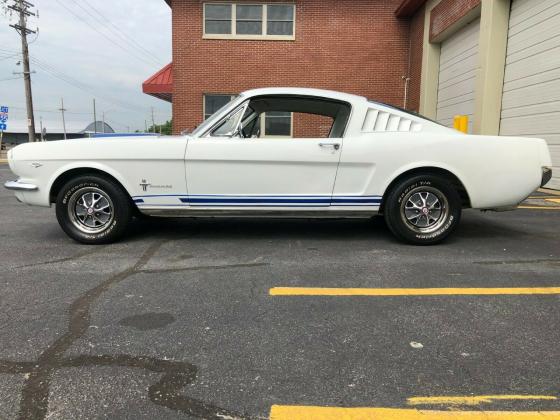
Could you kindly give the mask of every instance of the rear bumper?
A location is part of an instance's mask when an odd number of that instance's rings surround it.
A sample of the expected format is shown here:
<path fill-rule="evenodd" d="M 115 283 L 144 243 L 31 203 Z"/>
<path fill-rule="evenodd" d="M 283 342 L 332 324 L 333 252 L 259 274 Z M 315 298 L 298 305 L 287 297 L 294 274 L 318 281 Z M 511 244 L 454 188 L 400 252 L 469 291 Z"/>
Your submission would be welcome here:
<path fill-rule="evenodd" d="M 15 181 L 7 181 L 4 185 L 5 188 L 10 190 L 19 191 L 35 191 L 39 189 L 36 185 L 27 183 L 19 182 L 21 181 L 17 180 Z"/>
<path fill-rule="evenodd" d="M 551 180 L 552 176 L 552 169 L 548 167 L 543 167 L 542 170 L 542 176 L 541 187 L 543 187 Z"/>

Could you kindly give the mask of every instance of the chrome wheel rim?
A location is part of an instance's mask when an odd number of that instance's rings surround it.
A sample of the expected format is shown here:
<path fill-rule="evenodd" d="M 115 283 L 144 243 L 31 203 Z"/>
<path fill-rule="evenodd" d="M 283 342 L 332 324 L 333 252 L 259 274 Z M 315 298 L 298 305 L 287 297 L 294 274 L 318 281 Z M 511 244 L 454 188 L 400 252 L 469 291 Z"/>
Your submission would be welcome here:
<path fill-rule="evenodd" d="M 68 207 L 68 213 L 74 226 L 84 233 L 100 233 L 108 227 L 114 219 L 114 208 L 113 203 L 108 194 L 98 188 L 92 187 L 86 187 L 80 189 L 73 193 L 69 200 Z"/>
<path fill-rule="evenodd" d="M 419 187 L 410 191 L 404 198 L 401 203 L 401 216 L 406 225 L 415 232 L 424 234 L 435 232 L 443 226 L 447 219 L 449 212 L 448 200 L 442 192 L 432 187 Z"/>

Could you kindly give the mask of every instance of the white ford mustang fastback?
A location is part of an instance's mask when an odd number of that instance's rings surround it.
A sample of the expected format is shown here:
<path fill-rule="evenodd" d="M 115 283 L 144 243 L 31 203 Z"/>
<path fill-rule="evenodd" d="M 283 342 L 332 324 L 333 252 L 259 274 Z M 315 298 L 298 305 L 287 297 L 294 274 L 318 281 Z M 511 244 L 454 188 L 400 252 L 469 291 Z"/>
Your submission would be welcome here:
<path fill-rule="evenodd" d="M 120 238 L 134 215 L 199 217 L 212 216 L 333 217 L 370 217 L 382 213 L 390 229 L 401 240 L 416 244 L 434 244 L 444 239 L 456 228 L 464 208 L 499 210 L 512 209 L 551 178 L 551 158 L 545 141 L 540 139 L 466 135 L 414 114 L 358 96 L 327 91 L 295 88 L 271 88 L 244 92 L 189 134 L 183 136 L 99 138 L 23 144 L 8 153 L 10 169 L 20 178 L 5 184 L 24 203 L 41 206 L 56 204 L 56 216 L 63 230 L 73 239 L 88 244 L 108 243 Z M 274 123 L 274 116 L 292 116 L 293 136 L 279 137 L 264 136 Z"/>

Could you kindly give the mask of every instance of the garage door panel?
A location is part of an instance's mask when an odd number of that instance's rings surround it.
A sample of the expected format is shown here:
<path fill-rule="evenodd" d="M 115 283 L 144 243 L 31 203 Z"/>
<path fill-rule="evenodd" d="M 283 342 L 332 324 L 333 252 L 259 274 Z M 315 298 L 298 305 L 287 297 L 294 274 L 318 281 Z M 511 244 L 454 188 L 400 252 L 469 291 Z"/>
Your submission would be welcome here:
<path fill-rule="evenodd" d="M 511 107 L 528 106 L 558 101 L 560 97 L 560 79 L 536 85 L 531 85 L 506 92 L 503 95 L 502 107 L 506 110 Z"/>
<path fill-rule="evenodd" d="M 508 92 L 512 90 L 519 89 L 528 86 L 533 85 L 537 85 L 551 81 L 554 81 L 560 79 L 560 67 L 554 69 L 546 71 L 522 78 L 515 79 L 515 80 L 506 81 L 504 84 L 504 92 Z"/>
<path fill-rule="evenodd" d="M 443 106 L 438 108 L 438 114 L 442 119 L 449 118 L 453 118 L 457 115 L 466 115 L 473 111 L 470 107 L 470 101 L 468 100 L 464 101 L 448 106 Z"/>
<path fill-rule="evenodd" d="M 466 56 L 463 61 L 458 61 L 452 65 L 445 68 L 440 68 L 440 73 L 439 80 L 440 86 L 443 84 L 455 81 L 460 78 L 465 79 L 474 75 L 475 69 L 478 63 L 478 51 L 475 50 L 470 56 Z"/>
<path fill-rule="evenodd" d="M 530 49 L 526 51 L 525 58 L 514 62 L 506 62 L 505 78 L 506 82 L 519 79 L 555 69 L 560 68 L 560 44 L 559 46 L 540 53 L 536 53 Z M 560 42 L 560 38 L 558 38 L 558 42 Z"/>
<path fill-rule="evenodd" d="M 520 14 L 513 10 L 510 20 L 510 36 L 513 40 L 521 32 L 528 29 L 532 30 L 533 27 L 540 25 L 559 14 L 560 14 L 560 3 L 556 0 L 552 1 L 548 0 L 545 1 L 541 0 L 532 0 L 534 6 L 525 12 Z"/>
<path fill-rule="evenodd" d="M 560 36 L 560 28 L 553 18 L 541 23 L 537 29 L 526 34 L 526 36 L 522 33 L 508 41 L 508 60 L 515 61 L 521 58 L 524 58 L 522 52 L 527 49 L 532 47 L 537 49 L 540 51 L 544 51 L 558 45 L 557 40 L 553 39 Z"/>
<path fill-rule="evenodd" d="M 454 115 L 467 115 L 471 116 L 474 112 L 474 97 L 477 69 L 479 61 L 478 46 L 479 41 L 480 21 L 477 20 L 464 27 L 442 43 L 441 47 L 437 111 L 437 120 L 444 125 L 452 126 Z M 469 131 L 472 132 L 472 118 L 470 118 Z"/>
<path fill-rule="evenodd" d="M 528 105 L 518 106 L 514 103 L 508 108 L 503 110 L 502 114 L 502 118 L 504 119 L 516 117 L 521 117 L 530 115 L 555 113 L 560 112 L 560 101 L 554 101 L 552 102 L 541 103 L 534 105 Z"/>
<path fill-rule="evenodd" d="M 513 1 L 511 7 L 511 17 L 514 18 L 525 14 L 534 10 L 536 2 L 526 1 Z M 557 0 L 540 0 L 539 5 L 540 8 L 537 10 L 541 11 L 544 8 L 550 7 L 552 5 L 556 4 Z"/>
<path fill-rule="evenodd" d="M 478 20 L 469 24 L 446 40 L 442 43 L 441 48 L 440 66 L 444 67 L 449 61 L 465 54 L 474 47 L 478 45 L 479 35 L 479 30 L 480 26 Z"/>
<path fill-rule="evenodd" d="M 468 60 L 475 60 L 478 53 L 478 45 L 475 45 L 470 48 L 462 52 L 461 54 L 448 59 L 445 63 L 440 63 L 440 73 L 448 70 L 451 68 L 456 67 L 461 64 Z"/>
<path fill-rule="evenodd" d="M 555 112 L 555 113 L 531 115 L 509 118 L 503 118 L 501 124 L 501 135 L 518 135 L 537 136 L 535 137 L 558 134 L 558 119 L 560 119 L 560 112 Z"/>
<path fill-rule="evenodd" d="M 474 91 L 463 96 L 456 97 L 443 101 L 438 102 L 438 110 L 449 108 L 457 107 L 465 103 L 471 103 L 474 99 Z"/>
<path fill-rule="evenodd" d="M 544 138 L 549 145 L 553 162 L 553 179 L 549 185 L 560 189 L 560 0 L 513 0 L 511 12 L 502 103 L 501 135 L 517 135 Z"/>
<path fill-rule="evenodd" d="M 446 88 L 440 89 L 438 94 L 439 98 L 438 105 L 441 103 L 454 98 L 459 98 L 474 92 L 474 77 L 457 83 Z"/>
<path fill-rule="evenodd" d="M 548 188 L 560 189 L 560 145 L 550 145 L 549 148 L 551 153 L 553 164 L 552 170 L 553 172 L 553 177 L 550 183 L 545 186 Z"/>

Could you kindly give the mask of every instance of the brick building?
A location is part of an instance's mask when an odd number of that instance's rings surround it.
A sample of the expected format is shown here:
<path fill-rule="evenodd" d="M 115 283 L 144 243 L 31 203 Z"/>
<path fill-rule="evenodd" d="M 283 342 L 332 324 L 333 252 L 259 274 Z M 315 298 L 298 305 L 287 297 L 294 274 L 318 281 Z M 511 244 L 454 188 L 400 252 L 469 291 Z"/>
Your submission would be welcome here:
<path fill-rule="evenodd" d="M 172 9 L 173 39 L 173 62 L 144 83 L 144 92 L 173 102 L 174 132 L 191 129 L 239 92 L 253 88 L 273 86 L 315 87 L 354 93 L 416 111 L 450 126 L 456 114 L 470 115 L 469 129 L 472 133 L 537 136 L 548 140 L 553 157 L 555 178 L 548 184 L 560 189 L 560 2 L 553 0 L 256 0 L 247 1 L 166 0 Z M 322 122 L 299 119 L 289 114 L 275 113 L 264 117 L 262 135 L 295 136 L 314 135 L 321 131 Z"/>

